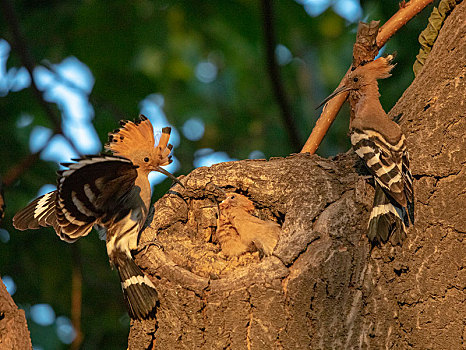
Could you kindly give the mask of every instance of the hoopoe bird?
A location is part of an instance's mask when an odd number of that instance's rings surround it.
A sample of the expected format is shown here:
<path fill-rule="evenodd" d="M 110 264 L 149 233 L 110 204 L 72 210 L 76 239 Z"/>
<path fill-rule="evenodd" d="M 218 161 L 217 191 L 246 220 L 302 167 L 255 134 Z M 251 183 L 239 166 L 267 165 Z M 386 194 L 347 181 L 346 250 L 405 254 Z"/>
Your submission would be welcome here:
<path fill-rule="evenodd" d="M 76 163 L 62 163 L 69 169 L 58 171 L 57 189 L 38 198 L 16 214 L 13 220 L 14 227 L 21 230 L 52 226 L 61 239 L 70 243 L 88 234 L 93 227 L 106 231 L 106 247 L 110 262 L 118 271 L 125 300 L 130 317 L 134 319 L 145 319 L 153 316 L 158 298 L 156 290 L 152 282 L 135 263 L 131 252 L 137 248 L 139 236 L 148 215 L 151 199 L 151 190 L 148 178 L 149 173 L 153 171 L 161 172 L 179 183 L 175 177 L 160 166 L 170 165 L 172 145 L 168 144 L 171 128 L 163 127 L 160 139 L 156 148 L 152 123 L 142 115 L 135 122 L 121 121 L 121 128 L 109 133 L 109 141 L 104 147 L 114 155 L 86 156 L 72 160 Z"/>
<path fill-rule="evenodd" d="M 390 63 L 395 56 L 389 55 L 352 69 L 346 78 L 344 85 L 337 89 L 320 104 L 322 105 L 338 94 L 348 91 L 355 98 L 354 117 L 350 122 L 350 134 L 352 147 L 358 156 L 362 159 L 375 180 L 375 196 L 368 226 L 368 236 L 372 244 L 384 243 L 391 239 L 394 244 L 400 244 L 405 237 L 409 221 L 414 225 L 414 203 L 413 180 L 409 165 L 409 158 L 405 137 L 399 125 L 389 118 L 383 109 L 379 100 L 379 92 L 377 80 L 390 77 L 390 71 L 395 66 Z"/>
<path fill-rule="evenodd" d="M 252 215 L 255 208 L 252 202 L 244 196 L 236 193 L 227 193 L 227 198 L 219 204 L 220 213 L 217 225 L 217 237 L 223 253 L 229 257 L 234 256 L 238 256 L 248 251 L 258 250 L 266 256 L 271 255 L 278 241 L 281 231 L 280 225 L 275 222 L 262 220 Z"/>

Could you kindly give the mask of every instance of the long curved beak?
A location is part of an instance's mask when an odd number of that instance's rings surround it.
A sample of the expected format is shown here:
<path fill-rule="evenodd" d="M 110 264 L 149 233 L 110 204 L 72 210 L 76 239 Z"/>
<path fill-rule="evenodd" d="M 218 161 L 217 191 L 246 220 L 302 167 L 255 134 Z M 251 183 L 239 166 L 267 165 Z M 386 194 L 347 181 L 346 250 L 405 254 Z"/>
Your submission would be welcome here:
<path fill-rule="evenodd" d="M 218 190 L 224 195 L 226 196 L 226 192 L 220 187 L 216 185 L 213 186 Z"/>
<path fill-rule="evenodd" d="M 335 90 L 335 91 L 322 101 L 315 109 L 317 109 L 339 94 L 347 91 L 351 90 L 351 88 L 344 85 Z"/>
<path fill-rule="evenodd" d="M 179 184 L 184 188 L 185 186 L 172 174 L 166 170 L 159 166 L 157 166 L 154 170 L 159 172 L 165 175 L 171 179 L 175 182 Z"/>

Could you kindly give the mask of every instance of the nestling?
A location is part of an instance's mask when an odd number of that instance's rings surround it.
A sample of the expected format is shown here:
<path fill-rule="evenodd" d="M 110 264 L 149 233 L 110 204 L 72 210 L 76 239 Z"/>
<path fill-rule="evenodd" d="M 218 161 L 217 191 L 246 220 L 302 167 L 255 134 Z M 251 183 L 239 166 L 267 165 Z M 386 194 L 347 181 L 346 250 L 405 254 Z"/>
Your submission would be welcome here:
<path fill-rule="evenodd" d="M 66 163 L 67 170 L 58 171 L 57 189 L 38 198 L 16 214 L 12 223 L 18 230 L 34 229 L 51 225 L 62 240 L 73 242 L 89 233 L 94 225 L 106 230 L 106 248 L 111 263 L 118 271 L 129 314 L 133 319 L 143 319 L 153 316 L 158 298 L 155 287 L 151 281 L 134 262 L 131 252 L 137 248 L 139 235 L 148 215 L 151 198 L 151 192 L 148 175 L 152 171 L 159 171 L 178 182 L 176 178 L 161 167 L 172 163 L 170 152 L 173 146 L 168 144 L 171 128 L 162 128 L 162 134 L 156 148 L 152 124 L 146 117 L 142 116 L 136 121 L 121 121 L 121 128 L 109 134 L 109 142 L 104 147 L 115 155 L 107 155 L 85 156 L 79 159 L 74 159 L 75 163 Z"/>
<path fill-rule="evenodd" d="M 262 220 L 250 214 L 255 210 L 253 203 L 245 196 L 235 193 L 226 193 L 227 197 L 220 205 L 220 213 L 217 228 L 217 236 L 223 253 L 228 256 L 238 256 L 248 251 L 259 250 L 266 256 L 271 255 L 278 241 L 281 231 L 280 225 L 275 222 Z"/>
<path fill-rule="evenodd" d="M 401 130 L 400 126 L 388 117 L 380 103 L 377 79 L 382 79 L 391 76 L 390 72 L 394 65 L 390 64 L 394 57 L 389 55 L 357 67 L 348 74 L 344 85 L 333 92 L 322 104 L 339 94 L 348 91 L 356 101 L 354 109 L 354 117 L 350 122 L 351 143 L 355 152 L 364 162 L 375 180 L 375 194 L 373 206 L 369 221 L 368 236 L 373 245 L 390 240 L 395 244 L 399 244 L 405 239 L 410 220 L 414 225 L 414 203 L 413 180 L 409 165 L 409 158 L 405 137 Z"/>

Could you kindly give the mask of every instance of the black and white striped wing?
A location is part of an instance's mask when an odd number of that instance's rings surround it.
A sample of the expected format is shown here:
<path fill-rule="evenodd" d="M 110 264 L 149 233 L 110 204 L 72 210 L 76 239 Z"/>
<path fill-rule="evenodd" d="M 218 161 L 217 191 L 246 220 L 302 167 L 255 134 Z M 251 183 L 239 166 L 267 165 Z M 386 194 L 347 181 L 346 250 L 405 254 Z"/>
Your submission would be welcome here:
<path fill-rule="evenodd" d="M 57 191 L 52 191 L 36 199 L 23 209 L 16 214 L 13 219 L 13 225 L 17 230 L 35 229 L 48 226 L 56 226 L 55 205 Z"/>
<path fill-rule="evenodd" d="M 407 152 L 404 134 L 396 144 L 389 143 L 379 132 L 372 130 L 363 130 L 353 129 L 351 136 L 351 141 L 353 148 L 359 157 L 363 159 L 369 170 L 379 185 L 381 186 L 385 193 L 402 207 L 406 206 L 406 199 L 405 188 L 406 176 L 403 171 L 402 157 Z"/>
<path fill-rule="evenodd" d="M 369 221 L 368 236 L 372 243 L 385 242 L 390 238 L 393 244 L 400 244 L 406 236 L 406 227 L 409 226 L 408 213 L 410 221 L 414 224 L 414 200 L 412 176 L 409 167 L 409 158 L 406 148 L 405 138 L 402 134 L 395 144 L 387 141 L 380 133 L 373 130 L 362 130 L 354 129 L 351 135 L 351 142 L 355 151 L 363 160 L 376 181 L 376 191 Z"/>
<path fill-rule="evenodd" d="M 402 158 L 402 173 L 405 187 L 404 187 L 407 200 L 407 205 L 409 217 L 412 224 L 414 224 L 414 198 L 413 181 L 413 177 L 410 168 L 409 159 L 409 155 L 406 150 Z"/>
<path fill-rule="evenodd" d="M 87 235 L 91 231 L 92 226 L 114 216 L 126 216 L 131 208 L 126 205 L 126 198 L 133 188 L 137 175 L 137 167 L 130 160 L 121 157 L 101 155 L 102 156 L 89 156 L 78 159 L 76 163 L 63 164 L 70 169 L 58 171 L 58 195 L 56 203 L 56 211 L 57 221 L 60 228 L 60 237 L 67 241 L 74 241 L 80 237 Z"/>

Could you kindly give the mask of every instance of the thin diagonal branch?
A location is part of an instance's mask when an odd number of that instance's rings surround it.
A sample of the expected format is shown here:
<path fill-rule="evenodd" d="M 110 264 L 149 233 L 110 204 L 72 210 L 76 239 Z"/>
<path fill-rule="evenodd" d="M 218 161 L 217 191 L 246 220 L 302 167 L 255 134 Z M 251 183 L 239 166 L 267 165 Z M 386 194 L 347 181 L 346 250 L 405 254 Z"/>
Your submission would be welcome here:
<path fill-rule="evenodd" d="M 8 172 L 4 175 L 3 180 L 3 186 L 7 187 L 11 186 L 19 177 L 31 167 L 33 166 L 35 162 L 39 159 L 42 152 L 48 145 L 50 141 L 57 133 L 52 133 L 48 138 L 42 147 L 37 151 L 28 155 L 18 163 L 14 166 L 9 168 Z"/>
<path fill-rule="evenodd" d="M 400 9 L 381 27 L 377 36 L 377 47 L 382 48 L 391 37 L 408 22 L 420 12 L 428 5 L 434 1 L 432 0 L 411 0 L 400 7 Z"/>
<path fill-rule="evenodd" d="M 3 191 L 3 186 L 1 176 L 0 179 L 0 224 L 4 216 L 5 212 L 5 208 L 6 208 Z"/>
<path fill-rule="evenodd" d="M 106 110 L 112 114 L 117 121 L 127 119 L 127 117 L 124 112 L 120 110 L 117 106 L 93 94 L 89 94 L 82 88 L 76 84 L 59 73 L 50 62 L 43 60 L 41 63 L 43 67 L 47 69 L 51 73 L 62 83 L 72 89 L 78 91 L 83 94 L 88 95 L 89 101 L 92 105 L 96 106 L 100 106 L 101 108 Z"/>
<path fill-rule="evenodd" d="M 73 265 L 72 263 L 72 282 L 71 305 L 71 319 L 73 327 L 76 333 L 76 336 L 70 346 L 70 350 L 75 350 L 80 349 L 83 341 L 84 337 L 81 326 L 82 306 L 82 272 L 81 265 L 82 267 L 79 242 L 74 243 L 70 246 Z"/>
<path fill-rule="evenodd" d="M 43 109 L 46 115 L 50 120 L 54 126 L 54 134 L 60 134 L 68 141 L 70 145 L 77 154 L 81 156 L 81 152 L 76 147 L 70 138 L 64 134 L 61 126 L 61 122 L 60 118 L 51 107 L 51 105 L 44 99 L 42 91 L 38 88 L 34 78 L 33 72 L 36 65 L 29 50 L 23 35 L 21 33 L 19 21 L 13 6 L 9 0 L 1 0 L 2 11 L 9 28 L 13 37 L 12 46 L 19 56 L 22 63 L 28 72 L 31 78 L 31 86 L 36 99 Z"/>
<path fill-rule="evenodd" d="M 82 155 L 72 141 L 63 132 L 61 125 L 61 119 L 52 108 L 50 104 L 45 101 L 42 91 L 39 90 L 34 79 L 33 71 L 36 65 L 29 50 L 25 40 L 21 32 L 19 22 L 13 6 L 9 0 L 1 0 L 2 9 L 14 40 L 12 44 L 15 50 L 20 57 L 21 61 L 31 76 L 31 86 L 35 96 L 54 126 L 54 131 L 45 144 L 39 151 L 28 156 L 19 164 L 10 171 L 4 183 L 12 184 L 14 180 L 39 159 L 41 153 L 49 143 L 53 136 L 60 134 L 66 139 L 77 154 Z M 77 335 L 75 342 L 72 344 L 73 348 L 79 348 L 82 341 L 82 334 L 80 324 L 81 315 L 82 293 L 82 280 L 81 267 L 79 255 L 79 245 L 72 248 L 73 265 L 72 298 L 71 316 Z"/>
<path fill-rule="evenodd" d="M 301 144 L 298 131 L 284 87 L 280 75 L 279 67 L 276 60 L 275 51 L 276 44 L 273 17 L 273 0 L 261 0 L 263 16 L 263 26 L 266 54 L 266 64 L 268 73 L 276 99 L 281 111 L 281 116 L 289 138 L 293 150 L 298 150 Z"/>
<path fill-rule="evenodd" d="M 7 173 L 4 175 L 3 184 L 6 188 L 10 186 L 26 171 L 40 158 L 40 151 L 38 152 L 32 153 L 27 156 L 17 164 L 9 169 Z"/>
<path fill-rule="evenodd" d="M 314 154 L 337 115 L 348 95 L 348 93 L 342 93 L 328 102 L 324 108 L 320 117 L 300 153 L 307 153 Z M 401 28 L 411 19 L 434 0 L 412 0 L 402 6 L 379 30 L 376 39 L 378 50 Z M 344 83 L 345 76 L 339 86 Z M 374 58 L 377 52 L 373 52 Z"/>

